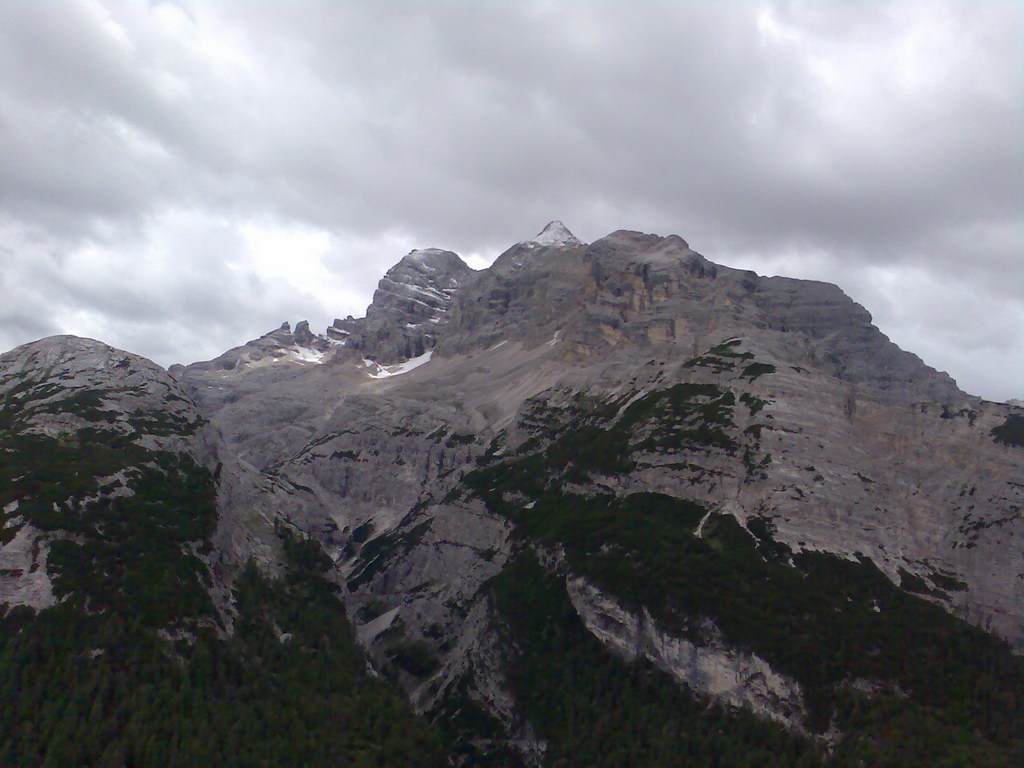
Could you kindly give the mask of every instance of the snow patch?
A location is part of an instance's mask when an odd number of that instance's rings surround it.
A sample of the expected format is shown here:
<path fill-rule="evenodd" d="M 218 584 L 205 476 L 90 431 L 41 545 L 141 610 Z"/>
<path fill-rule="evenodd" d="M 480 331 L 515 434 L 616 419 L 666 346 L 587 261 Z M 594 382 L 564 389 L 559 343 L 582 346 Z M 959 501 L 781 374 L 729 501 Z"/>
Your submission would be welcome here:
<path fill-rule="evenodd" d="M 548 346 L 553 346 L 559 342 L 560 334 L 562 329 L 556 330 L 556 331 L 551 340 L 546 343 Z"/>
<path fill-rule="evenodd" d="M 712 513 L 709 509 L 702 518 L 694 533 L 697 538 L 703 538 L 703 529 L 705 524 Z"/>
<path fill-rule="evenodd" d="M 405 374 L 427 363 L 431 359 L 433 350 L 429 350 L 422 355 L 407 360 L 402 363 L 385 367 L 364 358 L 364 364 L 375 366 L 377 370 L 373 373 L 369 373 L 371 378 L 378 379 Z"/>
<path fill-rule="evenodd" d="M 302 346 L 294 348 L 294 353 L 297 360 L 304 362 L 319 364 L 323 362 L 324 353 Z"/>
<path fill-rule="evenodd" d="M 446 300 L 450 295 L 429 286 L 423 286 L 408 282 L 397 283 L 403 288 L 415 294 L 438 300 Z M 412 297 L 405 297 L 425 304 L 422 300 L 418 300 Z M 401 295 L 394 290 L 389 293 Z"/>
<path fill-rule="evenodd" d="M 303 363 L 318 364 L 322 363 L 326 353 L 308 347 L 298 346 L 290 346 L 272 350 L 267 354 L 257 357 L 244 356 L 240 358 L 232 370 L 237 372 L 270 366 L 280 363 Z"/>

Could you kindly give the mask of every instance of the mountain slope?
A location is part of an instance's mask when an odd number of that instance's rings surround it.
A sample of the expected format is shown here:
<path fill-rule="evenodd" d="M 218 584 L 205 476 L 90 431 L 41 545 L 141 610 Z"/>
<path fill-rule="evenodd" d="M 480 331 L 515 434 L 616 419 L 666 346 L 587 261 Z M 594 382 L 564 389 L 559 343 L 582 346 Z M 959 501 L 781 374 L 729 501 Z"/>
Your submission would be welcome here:
<path fill-rule="evenodd" d="M 54 336 L 0 355 L 0 554 L 3 607 L 0 621 L 0 764 L 7 766 L 156 766 L 321 764 L 342 758 L 351 765 L 441 765 L 438 738 L 413 718 L 402 698 L 366 673 L 365 660 L 326 573 L 331 568 L 316 545 L 256 514 L 239 517 L 224 509 L 229 474 L 244 478 L 190 399 L 162 369 L 146 360 L 86 339 Z M 240 560 L 229 539 L 243 525 L 250 532 L 238 540 L 246 559 L 258 557 L 278 573 L 275 579 Z"/>

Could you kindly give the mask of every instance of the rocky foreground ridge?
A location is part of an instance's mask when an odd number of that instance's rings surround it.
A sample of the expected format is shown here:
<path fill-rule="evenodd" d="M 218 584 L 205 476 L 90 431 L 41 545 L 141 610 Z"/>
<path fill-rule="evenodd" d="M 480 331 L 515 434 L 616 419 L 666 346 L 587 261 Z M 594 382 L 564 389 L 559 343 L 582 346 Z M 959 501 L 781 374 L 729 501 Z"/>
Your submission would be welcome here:
<path fill-rule="evenodd" d="M 20 468 L 3 476 L 0 600 L 46 613 L 80 588 L 69 586 L 66 553 L 55 567 L 50 552 L 101 540 L 109 520 L 86 530 L 66 519 L 100 500 L 139 493 L 137 479 L 159 470 L 165 479 L 204 476 L 214 508 L 175 545 L 196 571 L 210 608 L 190 621 L 169 617 L 163 631 L 186 640 L 203 628 L 230 638 L 241 620 L 237 585 L 251 562 L 270 576 L 288 574 L 289 536 L 315 544 L 360 646 L 442 733 L 450 763 L 492 764 L 657 764 L 656 757 L 613 758 L 639 740 L 675 755 L 675 731 L 626 737 L 614 729 L 584 745 L 575 733 L 633 717 L 594 692 L 626 685 L 632 711 L 670 701 L 644 719 L 678 725 L 694 754 L 733 754 L 716 738 L 781 745 L 759 763 L 748 749 L 726 764 L 886 765 L 898 758 L 941 764 L 959 754 L 984 755 L 991 765 L 1011 765 L 1020 751 L 1020 652 L 1024 646 L 1024 409 L 967 395 L 948 377 L 891 343 L 837 286 L 731 269 L 705 259 L 680 238 L 619 231 L 586 245 L 555 221 L 536 238 L 514 245 L 485 270 L 473 271 L 449 250 L 414 251 L 389 270 L 364 318 L 337 320 L 323 335 L 289 324 L 207 362 L 162 368 L 91 340 L 55 336 L 0 355 L 0 433 L 8 467 L 47 460 L 36 440 L 130 448 L 132 456 L 99 469 L 82 487 L 25 483 Z M 102 605 L 100 589 L 83 604 Z"/>

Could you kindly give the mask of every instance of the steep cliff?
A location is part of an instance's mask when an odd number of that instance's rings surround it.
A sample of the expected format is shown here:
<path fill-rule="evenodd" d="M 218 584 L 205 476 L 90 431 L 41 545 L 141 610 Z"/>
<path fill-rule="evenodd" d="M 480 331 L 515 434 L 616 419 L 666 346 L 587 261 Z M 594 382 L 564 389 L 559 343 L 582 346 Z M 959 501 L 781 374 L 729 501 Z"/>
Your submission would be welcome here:
<path fill-rule="evenodd" d="M 381 279 L 365 318 L 338 320 L 327 331 L 331 338 L 342 340 L 351 348 L 359 350 L 372 360 L 387 365 L 423 355 L 433 347 L 453 297 L 473 271 L 454 253 L 438 249 L 412 250 Z"/>

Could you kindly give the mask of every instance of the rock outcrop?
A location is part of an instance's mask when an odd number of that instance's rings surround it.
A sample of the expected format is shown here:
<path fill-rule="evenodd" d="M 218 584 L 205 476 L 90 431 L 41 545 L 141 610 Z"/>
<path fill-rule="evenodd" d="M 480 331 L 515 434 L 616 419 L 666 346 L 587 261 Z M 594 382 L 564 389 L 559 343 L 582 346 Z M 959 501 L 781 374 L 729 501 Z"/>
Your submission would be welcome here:
<path fill-rule="evenodd" d="M 110 347 L 98 341 L 71 336 L 53 336 L 17 348 L 0 356 L 0 397 L 3 401 L 5 428 L 25 433 L 55 438 L 100 424 L 107 430 L 134 441 L 150 450 L 177 450 L 191 443 L 191 437 L 205 422 L 194 403 L 164 369 L 145 358 Z"/>
<path fill-rule="evenodd" d="M 413 250 L 387 272 L 380 282 L 364 318 L 337 320 L 328 332 L 332 338 L 343 340 L 352 348 L 360 351 L 367 357 L 383 365 L 389 365 L 422 355 L 435 345 L 439 330 L 454 296 L 473 272 L 455 253 L 438 249 Z"/>
<path fill-rule="evenodd" d="M 589 630 L 610 649 L 631 661 L 642 656 L 692 690 L 780 721 L 792 728 L 800 728 L 804 717 L 802 695 L 799 684 L 772 669 L 769 664 L 755 655 L 731 648 L 722 640 L 720 631 L 709 621 L 701 628 L 703 637 L 699 643 L 673 636 L 660 630 L 655 619 L 647 611 L 631 612 L 580 577 L 568 578 L 567 590 L 574 607 Z"/>

